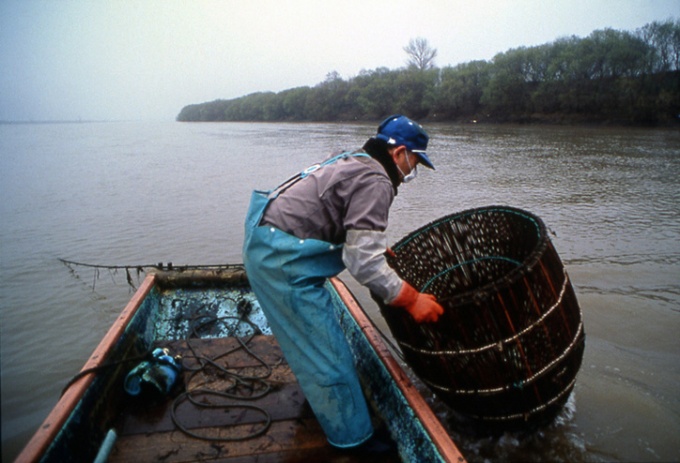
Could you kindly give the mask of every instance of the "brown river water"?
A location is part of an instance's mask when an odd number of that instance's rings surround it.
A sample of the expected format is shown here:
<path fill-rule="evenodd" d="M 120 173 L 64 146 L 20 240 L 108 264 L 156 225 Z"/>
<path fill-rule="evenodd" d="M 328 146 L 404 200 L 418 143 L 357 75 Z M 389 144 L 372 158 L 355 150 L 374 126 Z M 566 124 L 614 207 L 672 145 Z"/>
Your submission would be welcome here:
<path fill-rule="evenodd" d="M 240 263 L 244 217 L 251 189 L 269 187 L 336 150 L 359 148 L 378 124 L 182 124 L 174 122 L 118 122 L 66 124 L 0 124 L 0 348 L 3 461 L 12 461 L 58 399 L 62 386 L 78 371 L 132 294 L 122 273 L 77 268 L 74 274 L 57 259 L 112 265 Z M 586 350 L 572 396 L 555 423 L 531 433 L 507 433 L 500 436 L 471 436 L 449 428 L 468 461 L 680 461 L 680 138 L 679 130 L 434 124 L 426 127 L 431 134 L 430 152 L 437 171 L 421 169 L 417 180 L 401 188 L 390 215 L 389 241 L 393 242 L 434 219 L 466 209 L 489 205 L 509 205 L 527 210 L 542 218 L 573 283 L 583 315 L 586 333 Z M 342 273 L 368 312 L 388 332 L 369 294 Z M 451 413 L 427 391 L 423 391 L 442 421 L 448 425 Z"/>

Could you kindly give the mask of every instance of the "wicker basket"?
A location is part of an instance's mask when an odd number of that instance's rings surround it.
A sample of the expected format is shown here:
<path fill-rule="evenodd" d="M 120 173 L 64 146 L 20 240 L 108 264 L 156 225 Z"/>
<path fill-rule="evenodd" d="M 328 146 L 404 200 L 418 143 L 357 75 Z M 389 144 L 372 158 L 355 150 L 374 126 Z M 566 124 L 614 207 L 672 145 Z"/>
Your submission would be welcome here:
<path fill-rule="evenodd" d="M 410 367 L 452 409 L 477 423 L 505 428 L 545 423 L 554 417 L 567 400 L 582 360 L 585 338 L 580 309 L 566 272 L 547 234 L 541 219 L 523 210 L 502 206 L 490 206 L 466 211 L 448 216 L 424 226 L 399 241 L 393 248 L 396 257 L 387 259 L 401 276 L 418 290 L 436 295 L 446 312 L 437 323 L 416 324 L 406 311 L 385 306 L 376 298 L 383 314 Z"/>

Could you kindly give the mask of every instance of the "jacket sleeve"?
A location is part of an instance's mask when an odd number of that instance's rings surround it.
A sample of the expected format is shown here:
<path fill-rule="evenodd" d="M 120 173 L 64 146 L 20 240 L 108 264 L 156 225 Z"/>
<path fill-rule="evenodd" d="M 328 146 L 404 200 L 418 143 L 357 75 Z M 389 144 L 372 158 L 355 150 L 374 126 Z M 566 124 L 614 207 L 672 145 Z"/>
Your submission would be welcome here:
<path fill-rule="evenodd" d="M 369 230 L 348 230 L 342 254 L 343 261 L 350 274 L 362 285 L 367 287 L 381 298 L 388 304 L 396 298 L 404 282 L 387 263 L 384 254 L 387 247 L 387 237 L 385 232 Z"/>

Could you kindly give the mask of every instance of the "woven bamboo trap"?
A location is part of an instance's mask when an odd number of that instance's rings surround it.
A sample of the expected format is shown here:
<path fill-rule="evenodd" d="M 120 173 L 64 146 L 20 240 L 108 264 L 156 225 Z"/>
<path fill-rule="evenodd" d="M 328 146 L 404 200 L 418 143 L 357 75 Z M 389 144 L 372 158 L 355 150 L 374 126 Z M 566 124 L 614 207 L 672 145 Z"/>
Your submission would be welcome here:
<path fill-rule="evenodd" d="M 426 225 L 400 240 L 393 248 L 396 256 L 387 259 L 400 276 L 420 291 L 434 294 L 446 311 L 437 323 L 416 324 L 407 312 L 387 307 L 376 298 L 383 314 L 410 367 L 451 408 L 474 422 L 495 427 L 508 428 L 548 422 L 559 412 L 571 393 L 583 356 L 585 337 L 580 310 L 569 278 L 540 218 L 520 209 L 502 206 L 490 206 L 450 215 Z"/>

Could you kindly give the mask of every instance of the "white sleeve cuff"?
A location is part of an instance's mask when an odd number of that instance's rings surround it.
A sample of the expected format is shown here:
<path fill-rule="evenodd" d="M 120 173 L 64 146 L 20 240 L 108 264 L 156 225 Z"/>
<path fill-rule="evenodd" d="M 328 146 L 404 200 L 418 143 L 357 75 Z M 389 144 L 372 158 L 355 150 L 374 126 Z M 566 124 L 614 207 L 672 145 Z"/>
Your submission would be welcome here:
<path fill-rule="evenodd" d="M 362 285 L 367 287 L 387 303 L 396 298 L 401 288 L 403 281 L 387 263 L 384 254 L 387 247 L 387 237 L 385 232 L 366 230 L 348 230 L 342 256 L 344 264 L 351 275 Z"/>

